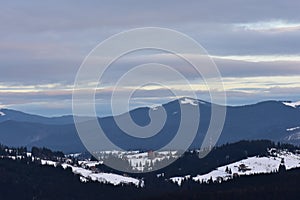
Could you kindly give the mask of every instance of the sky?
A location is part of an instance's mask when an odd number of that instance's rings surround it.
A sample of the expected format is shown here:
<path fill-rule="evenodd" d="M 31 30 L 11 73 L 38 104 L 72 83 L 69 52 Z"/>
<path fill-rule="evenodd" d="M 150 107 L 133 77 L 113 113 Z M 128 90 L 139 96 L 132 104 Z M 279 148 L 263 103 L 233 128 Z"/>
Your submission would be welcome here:
<path fill-rule="evenodd" d="M 134 28 L 149 27 L 162 27 L 177 30 L 191 37 L 205 48 L 220 70 L 227 96 L 227 105 L 239 105 L 250 104 L 266 100 L 285 100 L 296 101 L 300 100 L 300 2 L 296 0 L 253 0 L 241 1 L 235 0 L 219 1 L 215 0 L 205 1 L 194 0 L 186 1 L 145 1 L 137 0 L 107 1 L 98 0 L 84 1 L 77 1 L 55 0 L 49 1 L 21 0 L 9 1 L 1 0 L 0 19 L 0 107 L 15 109 L 27 112 L 49 116 L 72 114 L 72 92 L 77 71 L 85 58 L 94 47 L 112 35 Z M 130 66 L 150 62 L 164 63 L 187 72 L 187 77 L 192 83 L 193 90 L 197 91 L 197 98 L 209 101 L 209 95 L 201 80 L 194 79 L 194 74 L 185 63 L 163 52 L 145 52 L 139 53 L 133 53 L 119 60 L 112 65 L 105 81 L 97 91 L 96 100 L 97 113 L 102 116 L 111 114 L 109 100 L 112 87 L 110 80 L 116 79 L 118 73 Z M 146 86 L 138 89 L 129 104 L 132 108 L 141 106 L 165 103 L 173 99 L 172 93 L 165 88 Z M 172 81 L 174 89 L 181 89 L 182 83 Z"/>

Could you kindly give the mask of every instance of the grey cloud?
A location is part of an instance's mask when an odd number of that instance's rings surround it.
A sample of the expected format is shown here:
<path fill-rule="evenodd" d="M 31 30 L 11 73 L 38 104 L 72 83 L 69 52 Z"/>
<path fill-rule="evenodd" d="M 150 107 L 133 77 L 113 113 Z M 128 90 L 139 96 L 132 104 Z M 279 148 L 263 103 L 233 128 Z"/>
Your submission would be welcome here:
<path fill-rule="evenodd" d="M 70 93 L 62 94 L 53 94 L 51 95 L 46 93 L 30 93 L 25 95 L 23 94 L 11 94 L 7 93 L 0 96 L 0 101 L 2 105 L 6 105 L 6 107 L 23 110 L 27 112 L 48 115 L 59 115 L 68 113 L 71 113 L 71 108 L 72 102 L 70 98 Z M 228 105 L 237 105 L 257 103 L 258 101 L 269 100 L 290 100 L 295 101 L 299 100 L 300 87 L 271 87 L 263 89 L 253 88 L 247 88 L 245 85 L 245 88 L 237 88 L 234 90 L 230 90 L 226 91 L 227 95 L 227 101 Z M 139 107 L 165 103 L 174 99 L 174 97 L 167 89 L 156 89 L 151 91 L 140 89 L 137 93 L 133 95 L 130 104 L 130 108 L 134 108 Z M 108 115 L 111 113 L 110 108 L 110 103 L 109 99 L 111 95 L 111 91 L 102 91 L 97 93 L 96 98 L 96 105 L 97 113 L 102 116 Z M 197 90 L 196 92 L 199 99 L 210 101 L 209 93 L 206 91 Z M 127 91 L 120 91 L 121 93 Z M 121 102 L 124 99 L 120 99 Z M 120 110 L 124 110 L 121 107 Z"/>
<path fill-rule="evenodd" d="M 234 24 L 278 20 L 282 20 L 293 23 L 300 23 L 300 17 L 299 12 L 300 2 L 296 0 L 237 1 L 239 0 L 219 1 L 215 0 L 211 1 L 142 1 L 135 0 L 123 1 L 56 1 L 39 1 L 35 0 L 23 1 L 2 1 L 0 12 L 0 79 L 3 83 L 23 86 L 35 84 L 60 83 L 60 88 L 54 88 L 52 93 L 46 91 L 42 93 L 26 93 L 14 94 L 1 91 L 0 100 L 2 104 L 14 104 L 14 108 L 19 108 L 25 111 L 52 113 L 70 113 L 71 95 L 69 91 L 65 93 L 59 93 L 63 88 L 72 85 L 77 71 L 84 58 L 97 44 L 113 34 L 132 28 L 144 26 L 161 26 L 176 29 L 192 37 L 206 48 L 211 55 L 277 55 L 300 54 L 300 31 L 296 30 L 284 32 L 262 32 L 237 28 Z M 300 75 L 300 62 L 296 61 L 251 62 L 215 59 L 222 74 L 225 78 L 229 77 L 236 78 L 264 76 L 291 76 Z M 260 89 L 253 87 L 241 87 L 228 91 L 229 104 L 253 103 L 259 100 L 286 98 L 292 100 L 298 100 L 299 89 L 283 83 L 276 83 L 276 78 L 274 83 L 260 83 L 268 88 Z M 133 65 L 155 62 L 170 65 L 184 73 L 188 79 L 195 81 L 196 76 L 194 71 L 183 62 L 160 55 L 147 57 L 140 55 L 114 63 L 102 83 L 108 84 L 116 80 Z M 152 98 L 153 92 L 161 99 L 170 100 L 172 96 L 166 91 L 161 89 L 152 91 L 140 90 L 135 98 L 135 105 L 141 105 L 149 103 L 160 103 L 159 98 Z M 110 96 L 110 90 L 97 94 L 99 104 L 103 103 Z M 199 91 L 199 98 L 206 100 L 206 92 Z M 50 101 L 54 103 L 52 108 L 46 108 Z M 106 109 L 105 113 L 110 112 L 103 105 L 100 110 Z M 157 71 L 157 76 L 165 77 Z M 136 79 L 146 78 L 141 76 Z M 254 93 L 245 92 L 246 90 Z"/>
<path fill-rule="evenodd" d="M 280 61 L 258 62 L 254 62 L 238 61 L 222 59 L 215 59 L 215 61 L 221 72 L 222 76 L 227 77 L 245 77 L 268 76 L 291 76 L 300 75 L 300 61 Z"/>
<path fill-rule="evenodd" d="M 9 60 L 2 60 L 2 62 L 0 78 L 2 82 L 17 83 L 25 85 L 31 84 L 58 83 L 72 85 L 75 79 L 77 71 L 82 61 L 79 59 L 62 59 L 58 60 L 44 59 L 25 59 Z M 300 75 L 300 61 L 279 61 L 257 62 L 249 62 L 245 61 L 214 58 L 214 60 L 223 77 L 245 77 L 268 76 L 291 76 Z M 105 73 L 100 82 L 105 85 L 116 81 L 131 68 L 135 66 L 147 63 L 153 63 L 153 62 L 167 65 L 182 73 L 189 81 L 200 77 L 191 65 L 176 56 L 167 56 L 164 54 L 146 55 L 135 56 L 130 58 L 124 58 L 112 64 Z M 155 76 L 165 79 L 166 75 L 157 71 Z M 146 81 L 147 74 L 142 74 L 135 79 L 141 79 Z M 203 66 L 204 71 L 209 72 L 210 70 L 208 66 Z M 148 81 L 151 81 L 151 77 L 148 77 Z"/>
<path fill-rule="evenodd" d="M 250 1 L 240 1 L 236 0 L 224 1 L 199 1 L 195 0 L 186 2 L 181 1 L 175 2 L 170 0 L 164 1 L 142 1 L 135 0 L 110 2 L 112 1 L 76 1 L 54 1 L 42 2 L 41 1 L 15 1 L 5 2 L 2 8 L 2 22 L 11 21 L 6 25 L 32 30 L 32 29 L 45 30 L 62 29 L 69 30 L 73 28 L 80 29 L 80 27 L 110 26 L 139 25 L 168 24 L 184 22 L 221 22 L 219 23 L 245 22 L 263 20 L 268 20 L 276 18 L 294 20 L 299 20 L 298 9 L 300 5 L 298 1 L 294 0 L 286 1 L 275 0 L 258 1 L 260 0 Z M 20 19 L 14 18 L 14 16 Z"/>

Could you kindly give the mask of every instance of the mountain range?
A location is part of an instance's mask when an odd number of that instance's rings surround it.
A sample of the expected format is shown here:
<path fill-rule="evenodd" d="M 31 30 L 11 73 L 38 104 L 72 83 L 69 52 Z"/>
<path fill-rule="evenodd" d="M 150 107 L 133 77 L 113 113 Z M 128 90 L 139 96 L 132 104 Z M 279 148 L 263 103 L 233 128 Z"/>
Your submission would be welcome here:
<path fill-rule="evenodd" d="M 243 140 L 249 140 L 266 139 L 274 141 L 300 145 L 300 102 L 266 101 L 256 104 L 240 106 L 226 106 L 227 110 L 225 124 L 218 142 L 218 145 Z M 115 118 L 121 118 L 129 114 L 135 123 L 141 126 L 145 126 L 150 123 L 149 111 L 159 111 L 159 109 L 165 109 L 167 117 L 164 127 L 154 136 L 147 138 L 135 138 L 125 133 L 118 127 L 113 116 L 108 117 L 98 118 L 99 122 L 107 137 L 115 144 L 125 149 L 138 149 L 155 150 L 160 148 L 167 144 L 175 135 L 178 129 L 181 117 L 181 108 L 189 113 L 199 108 L 201 120 L 195 122 L 195 118 L 188 119 L 190 123 L 199 123 L 199 126 L 196 137 L 190 147 L 192 149 L 200 147 L 207 130 L 210 122 L 212 103 L 190 98 L 181 98 L 156 107 L 143 107 L 132 110 L 128 113 L 117 116 Z M 49 117 L 45 117 L 37 115 L 33 115 L 9 109 L 0 109 L 0 143 L 10 146 L 25 146 L 30 147 L 35 146 L 46 147 L 67 152 L 79 152 L 86 151 L 77 133 L 74 123 L 73 116 Z M 90 117 L 80 117 L 80 123 L 89 123 Z M 188 129 L 185 134 L 190 134 Z M 215 105 L 221 107 L 223 105 Z"/>

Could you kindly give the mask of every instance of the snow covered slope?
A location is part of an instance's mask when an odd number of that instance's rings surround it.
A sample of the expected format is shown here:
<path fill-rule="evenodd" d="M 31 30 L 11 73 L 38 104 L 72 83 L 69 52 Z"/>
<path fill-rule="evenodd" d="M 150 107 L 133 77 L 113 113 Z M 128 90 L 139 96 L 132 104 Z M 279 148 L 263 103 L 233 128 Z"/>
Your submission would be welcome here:
<path fill-rule="evenodd" d="M 64 169 L 69 168 L 71 168 L 73 173 L 75 174 L 79 174 L 81 177 L 81 179 L 79 179 L 83 182 L 86 182 L 90 180 L 95 181 L 97 181 L 101 183 L 106 183 L 116 185 L 129 184 L 133 184 L 137 186 L 138 187 L 142 187 L 144 186 L 144 182 L 141 180 L 129 177 L 111 173 L 96 173 L 90 170 L 79 167 L 75 167 L 71 165 L 67 164 L 62 164 L 62 166 Z"/>
<path fill-rule="evenodd" d="M 247 175 L 259 174 L 266 173 L 276 172 L 278 169 L 282 160 L 284 160 L 284 164 L 287 170 L 298 167 L 300 167 L 300 154 L 294 154 L 290 152 L 286 151 L 278 151 L 272 148 L 270 151 L 271 156 L 265 157 L 250 157 L 246 159 L 220 167 L 206 174 L 199 175 L 191 179 L 197 182 L 208 182 L 209 180 L 216 181 L 225 181 L 232 178 L 236 176 Z M 190 179 L 188 175 L 184 177 L 174 177 L 170 179 L 172 182 L 176 183 L 180 186 L 184 180 Z"/>

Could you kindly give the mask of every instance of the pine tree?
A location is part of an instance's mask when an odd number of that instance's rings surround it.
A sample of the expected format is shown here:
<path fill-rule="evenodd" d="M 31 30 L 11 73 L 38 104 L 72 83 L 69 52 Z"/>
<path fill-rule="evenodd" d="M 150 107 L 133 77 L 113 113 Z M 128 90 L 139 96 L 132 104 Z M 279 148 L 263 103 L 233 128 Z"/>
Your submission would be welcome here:
<path fill-rule="evenodd" d="M 286 171 L 286 168 L 284 158 L 282 158 L 278 171 L 280 173 L 282 173 Z"/>

